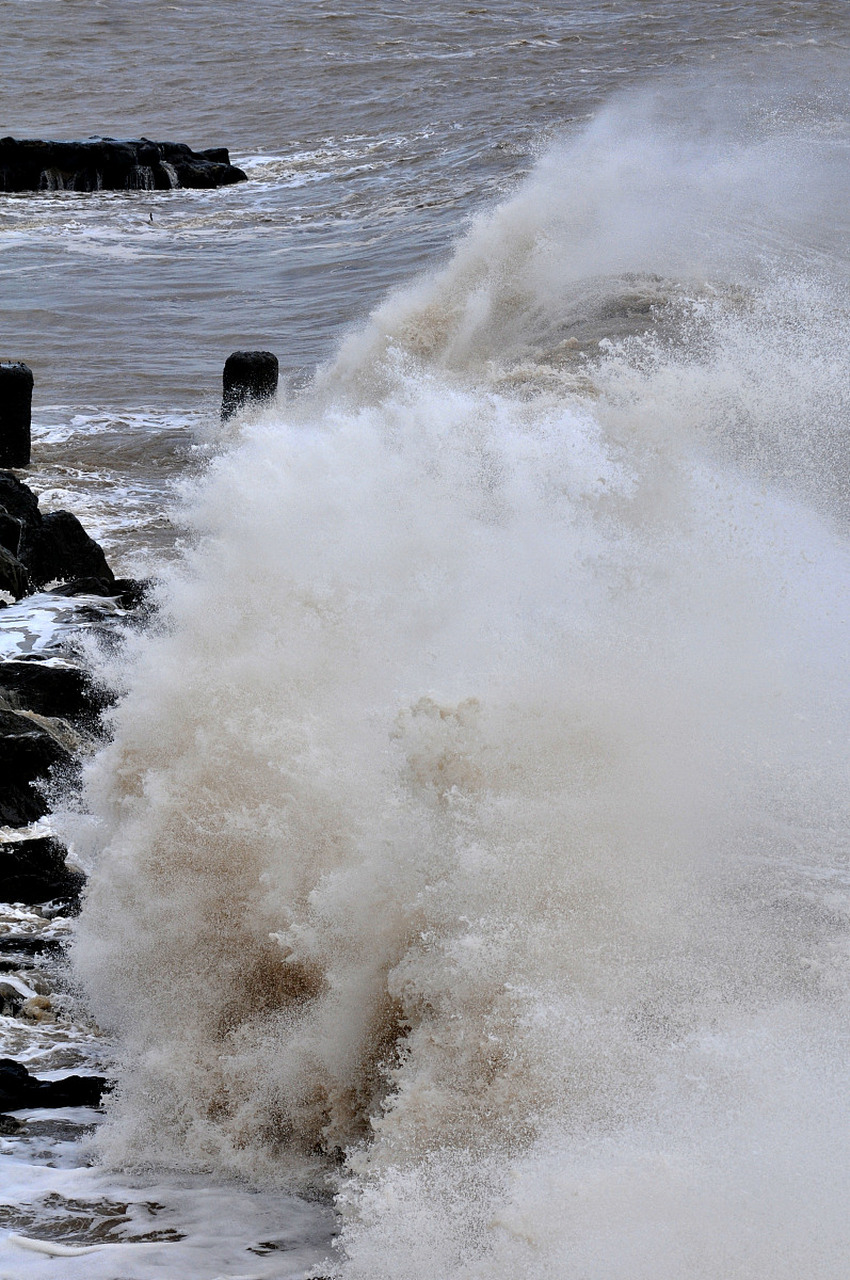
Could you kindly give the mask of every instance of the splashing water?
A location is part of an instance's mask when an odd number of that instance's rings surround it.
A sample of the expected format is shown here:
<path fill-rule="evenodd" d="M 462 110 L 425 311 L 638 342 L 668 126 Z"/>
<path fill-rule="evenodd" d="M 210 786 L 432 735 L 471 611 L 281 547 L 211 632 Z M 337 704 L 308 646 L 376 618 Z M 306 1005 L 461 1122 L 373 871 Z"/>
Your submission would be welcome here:
<path fill-rule="evenodd" d="M 660 98 L 622 102 L 545 157 L 515 197 L 474 223 L 443 271 L 388 301 L 302 396 L 247 424 L 186 501 L 195 542 L 163 585 L 163 624 L 133 644 L 111 743 L 87 770 L 87 819 L 67 819 L 94 865 L 75 956 L 98 1018 L 121 1035 L 125 1066 L 100 1142 L 106 1160 L 205 1168 L 339 1191 L 346 1280 L 450 1278 L 839 1277 L 848 1247 L 848 1020 L 846 421 L 850 392 L 843 228 L 823 215 L 848 179 L 847 143 L 832 120 L 747 102 L 735 129 L 704 114 L 683 131 Z"/>

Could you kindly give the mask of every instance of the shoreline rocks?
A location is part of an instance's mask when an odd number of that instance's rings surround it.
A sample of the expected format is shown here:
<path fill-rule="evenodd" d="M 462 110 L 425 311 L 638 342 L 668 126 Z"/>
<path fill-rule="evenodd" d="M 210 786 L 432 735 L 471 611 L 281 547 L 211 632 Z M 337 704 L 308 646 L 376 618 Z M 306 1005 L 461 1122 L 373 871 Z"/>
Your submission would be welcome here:
<path fill-rule="evenodd" d="M 209 189 L 248 180 L 244 171 L 232 165 L 226 148 L 210 148 L 196 152 L 184 143 L 159 142 L 143 138 L 136 140 L 97 138 L 79 141 L 54 141 L 5 137 L 0 140 L 0 192 L 17 193 L 30 191 L 169 190 L 179 188 Z"/>
<path fill-rule="evenodd" d="M 64 941 L 71 917 L 78 913 L 86 876 L 70 864 L 64 843 L 32 824 L 47 815 L 60 788 L 64 791 L 78 784 L 82 754 L 102 736 L 102 712 L 114 701 L 111 692 L 99 686 L 82 663 L 72 631 L 63 649 L 22 653 L 27 646 L 14 640 L 0 663 L 0 826 L 8 828 L 0 837 L 0 898 L 9 907 L 0 926 L 0 1014 L 11 1023 L 6 1044 L 16 1052 L 28 1025 L 64 1023 L 70 997 L 63 962 Z M 38 591 L 34 615 L 59 596 L 61 612 L 90 632 L 94 623 L 104 643 L 119 643 L 114 621 L 143 623 L 152 609 L 149 582 L 116 578 L 103 550 L 70 511 L 41 512 L 38 495 L 13 473 L 0 469 L 0 590 L 9 594 L 0 600 L 0 612 L 9 607 L 8 595 L 17 602 Z M 109 1084 L 102 1075 L 70 1075 L 58 1080 L 41 1080 L 14 1058 L 0 1058 L 0 1136 L 28 1132 L 29 1123 L 2 1113 L 31 1108 L 99 1107 Z M 13 636 L 20 617 L 28 615 L 26 605 L 11 616 Z M 38 920 L 52 936 L 40 936 Z"/>
<path fill-rule="evenodd" d="M 55 1081 L 43 1081 L 31 1074 L 24 1066 L 9 1058 L 0 1058 L 0 1112 L 36 1107 L 55 1108 L 78 1106 L 98 1107 L 109 1085 L 104 1077 L 71 1075 Z"/>
<path fill-rule="evenodd" d="M 97 579 L 111 589 L 116 580 L 101 548 L 87 533 L 75 515 L 63 510 L 47 513 L 40 512 L 37 495 L 9 471 L 0 471 L 0 529 L 6 542 L 0 548 L 0 589 L 7 591 L 16 599 L 21 599 L 32 591 L 57 580 Z"/>
<path fill-rule="evenodd" d="M 83 874 L 66 867 L 67 851 L 59 841 L 49 836 L 0 843 L 0 882 L 7 900 L 32 905 L 59 900 L 75 911 L 84 882 Z"/>
<path fill-rule="evenodd" d="M 57 770 L 68 772 L 73 765 L 73 756 L 57 735 L 48 728 L 43 717 L 41 723 L 26 713 L 0 709 L 0 825 L 18 828 L 36 821 L 48 812 L 49 805 L 41 785 Z M 8 894 L 0 861 L 0 892 L 6 902 L 19 900 L 13 895 Z"/>
<path fill-rule="evenodd" d="M 72 784 L 77 773 L 79 750 L 98 733 L 101 713 L 111 700 L 83 668 L 66 657 L 48 660 L 31 654 L 0 659 L 0 824 L 19 829 L 47 815 L 50 805 L 47 789 L 56 778 Z M 116 579 L 103 551 L 70 511 L 41 513 L 37 494 L 10 472 L 0 470 L 0 587 L 19 600 L 61 578 L 51 594 L 100 596 L 117 600 L 123 609 L 144 609 L 147 584 L 129 579 Z M 0 841 L 0 898 L 6 901 L 42 902 L 56 898 L 71 901 L 78 897 L 83 879 L 64 867 L 65 850 L 50 838 Z"/>

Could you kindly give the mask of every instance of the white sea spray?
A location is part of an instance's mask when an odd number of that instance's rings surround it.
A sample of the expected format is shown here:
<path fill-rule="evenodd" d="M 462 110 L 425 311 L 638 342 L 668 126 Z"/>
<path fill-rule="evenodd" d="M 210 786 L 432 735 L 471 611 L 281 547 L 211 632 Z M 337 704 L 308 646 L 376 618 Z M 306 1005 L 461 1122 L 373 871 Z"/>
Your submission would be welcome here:
<path fill-rule="evenodd" d="M 444 271 L 388 301 L 304 396 L 249 422 L 192 493 L 184 514 L 194 541 L 165 583 L 162 622 L 134 644 L 128 692 L 114 714 L 114 737 L 86 774 L 92 874 L 75 954 L 96 1014 L 124 1045 L 120 1085 L 100 1140 L 105 1158 L 123 1165 L 154 1162 L 320 1186 L 336 1158 L 347 1279 L 450 1277 L 839 1277 L 846 1254 L 847 775 L 846 310 L 840 299 L 847 265 L 821 214 L 848 174 L 843 150 L 793 122 L 732 141 L 722 131 L 684 149 L 680 134 L 630 107 L 548 155 L 516 197 L 476 223 Z M 792 189 L 776 186 L 793 162 Z"/>

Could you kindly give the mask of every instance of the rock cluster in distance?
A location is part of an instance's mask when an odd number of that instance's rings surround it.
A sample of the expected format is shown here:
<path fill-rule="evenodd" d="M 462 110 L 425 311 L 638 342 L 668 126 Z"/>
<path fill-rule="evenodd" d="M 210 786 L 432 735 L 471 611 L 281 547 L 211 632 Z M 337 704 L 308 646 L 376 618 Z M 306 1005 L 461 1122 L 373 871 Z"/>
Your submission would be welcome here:
<path fill-rule="evenodd" d="M 227 148 L 212 148 L 195 152 L 187 144 L 153 141 L 98 138 L 82 141 L 17 140 L 7 137 L 0 139 L 0 192 L 13 193 L 44 190 L 96 191 L 101 190 L 167 190 L 177 188 L 213 188 L 246 180 L 247 174 L 230 163 Z"/>

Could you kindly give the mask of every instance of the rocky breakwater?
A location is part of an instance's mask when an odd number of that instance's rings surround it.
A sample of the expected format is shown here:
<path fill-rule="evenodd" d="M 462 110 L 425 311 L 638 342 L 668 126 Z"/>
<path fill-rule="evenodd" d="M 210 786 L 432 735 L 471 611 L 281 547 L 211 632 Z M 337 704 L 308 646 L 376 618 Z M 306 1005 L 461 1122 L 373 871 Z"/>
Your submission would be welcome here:
<path fill-rule="evenodd" d="M 25 1028 L 62 1017 L 62 940 L 68 933 L 84 882 L 83 873 L 68 862 L 68 852 L 49 832 L 50 793 L 74 786 L 81 755 L 92 748 L 100 735 L 101 713 L 111 698 L 93 681 L 75 645 L 73 622 L 66 643 L 38 652 L 6 652 L 0 659 L 0 1042 L 27 1055 Z M 109 618 L 140 610 L 144 599 L 144 583 L 115 577 L 103 551 L 70 511 L 41 512 L 37 495 L 11 473 L 0 471 L 0 620 L 23 604 L 38 609 L 63 598 L 79 624 L 107 626 Z M 106 1085 L 102 1077 L 89 1075 L 40 1080 L 17 1057 L 0 1057 L 0 1113 L 34 1108 L 96 1105 Z M 14 1131 L 20 1120 L 0 1114 L 0 1134 Z"/>
<path fill-rule="evenodd" d="M 96 138 L 80 141 L 17 140 L 11 137 L 0 138 L 0 192 L 15 193 L 44 190 L 98 191 L 103 190 L 167 190 L 177 188 L 213 188 L 245 181 L 248 175 L 231 163 L 227 148 L 211 148 L 195 152 L 184 143 Z"/>

